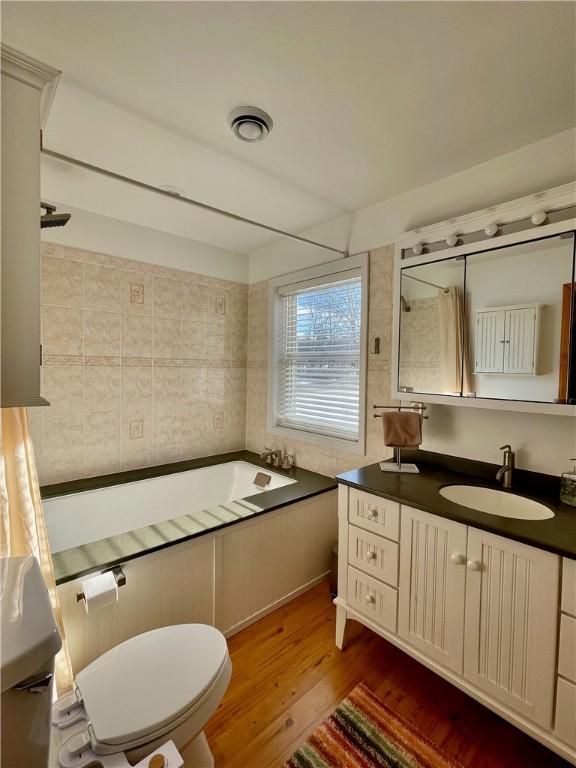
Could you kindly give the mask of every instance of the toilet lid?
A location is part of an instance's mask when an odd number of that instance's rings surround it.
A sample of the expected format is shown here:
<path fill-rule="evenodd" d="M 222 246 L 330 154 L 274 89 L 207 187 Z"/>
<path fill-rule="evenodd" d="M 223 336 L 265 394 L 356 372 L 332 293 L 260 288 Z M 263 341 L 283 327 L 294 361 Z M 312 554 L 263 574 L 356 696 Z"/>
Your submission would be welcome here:
<path fill-rule="evenodd" d="M 76 680 L 95 737 L 98 742 L 119 745 L 129 742 L 166 726 L 181 716 L 195 704 L 212 685 L 226 661 L 228 654 L 225 638 L 216 628 L 202 624 L 183 624 L 156 629 L 127 640 L 104 654 L 78 673 Z"/>

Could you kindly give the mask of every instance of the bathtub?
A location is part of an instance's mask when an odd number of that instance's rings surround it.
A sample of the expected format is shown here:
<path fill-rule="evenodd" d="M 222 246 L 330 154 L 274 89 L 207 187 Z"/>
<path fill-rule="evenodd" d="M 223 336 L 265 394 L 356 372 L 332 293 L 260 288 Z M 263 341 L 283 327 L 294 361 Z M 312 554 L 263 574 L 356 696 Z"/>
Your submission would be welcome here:
<path fill-rule="evenodd" d="M 239 517 L 244 518 L 260 510 L 256 499 L 248 502 L 243 501 L 265 491 L 274 490 L 297 482 L 296 480 L 244 461 L 234 461 L 207 467 L 46 499 L 43 504 L 51 552 L 56 553 L 169 520 L 187 517 L 186 524 L 208 530 L 230 522 Z M 264 488 L 253 483 L 258 473 L 266 473 L 271 479 Z"/>

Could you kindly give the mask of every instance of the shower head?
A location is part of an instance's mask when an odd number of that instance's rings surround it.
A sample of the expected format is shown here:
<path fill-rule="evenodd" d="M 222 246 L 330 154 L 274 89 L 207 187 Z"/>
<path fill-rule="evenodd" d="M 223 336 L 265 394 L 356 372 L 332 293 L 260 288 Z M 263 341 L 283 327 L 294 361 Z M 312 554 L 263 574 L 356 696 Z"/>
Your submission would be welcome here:
<path fill-rule="evenodd" d="M 56 206 L 41 202 L 40 207 L 46 211 L 46 213 L 42 214 L 40 218 L 40 225 L 41 229 L 46 228 L 65 226 L 72 216 L 68 213 L 64 213 L 56 214 Z"/>

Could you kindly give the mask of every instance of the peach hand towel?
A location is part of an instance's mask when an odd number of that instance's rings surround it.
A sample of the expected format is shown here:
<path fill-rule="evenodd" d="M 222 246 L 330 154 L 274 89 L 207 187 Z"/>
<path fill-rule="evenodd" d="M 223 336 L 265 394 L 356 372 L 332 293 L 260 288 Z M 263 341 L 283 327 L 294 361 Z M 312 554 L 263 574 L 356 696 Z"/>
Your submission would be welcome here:
<path fill-rule="evenodd" d="M 416 448 L 422 443 L 422 419 L 421 414 L 415 411 L 395 411 L 383 414 L 384 442 L 386 446 L 401 448 Z"/>

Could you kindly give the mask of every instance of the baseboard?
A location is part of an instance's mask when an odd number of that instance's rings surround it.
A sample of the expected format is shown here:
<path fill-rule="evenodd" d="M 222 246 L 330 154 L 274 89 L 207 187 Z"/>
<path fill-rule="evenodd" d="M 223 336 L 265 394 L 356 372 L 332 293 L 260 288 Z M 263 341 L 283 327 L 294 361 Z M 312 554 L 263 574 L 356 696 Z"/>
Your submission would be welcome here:
<path fill-rule="evenodd" d="M 237 624 L 226 630 L 222 630 L 225 637 L 229 638 L 279 608 L 295 599 L 307 591 L 313 588 L 326 579 L 329 575 L 331 571 L 327 571 L 314 579 L 255 613 Z"/>

